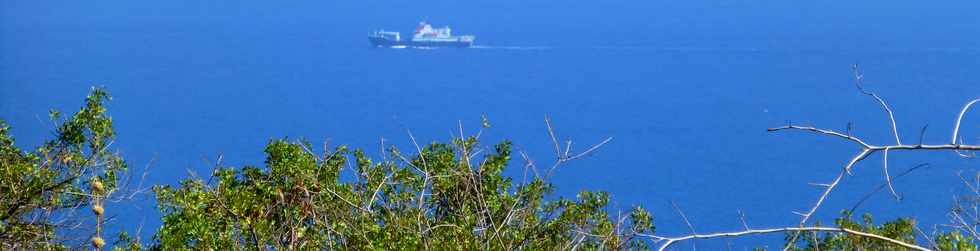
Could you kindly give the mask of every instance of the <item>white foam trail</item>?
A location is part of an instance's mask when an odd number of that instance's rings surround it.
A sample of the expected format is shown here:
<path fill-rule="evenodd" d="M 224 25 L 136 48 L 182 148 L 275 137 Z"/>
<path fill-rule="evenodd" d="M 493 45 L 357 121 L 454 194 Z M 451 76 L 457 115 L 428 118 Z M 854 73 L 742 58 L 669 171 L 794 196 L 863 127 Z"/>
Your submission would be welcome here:
<path fill-rule="evenodd" d="M 554 47 L 546 46 L 497 46 L 479 45 L 475 45 L 468 48 L 481 49 L 489 49 L 510 50 L 542 50 L 551 49 Z"/>
<path fill-rule="evenodd" d="M 629 51 L 633 50 L 642 51 L 691 52 L 749 52 L 753 53 L 764 52 L 823 52 L 827 51 L 846 52 L 980 52 L 980 48 L 974 48 L 970 47 L 962 48 L 858 48 L 796 48 L 774 47 L 691 47 L 647 46 L 640 45 L 636 46 L 567 46 L 505 46 L 483 45 L 474 45 L 468 48 L 476 49 L 493 50 L 551 50 L 556 49 L 601 50 L 618 50 Z"/>

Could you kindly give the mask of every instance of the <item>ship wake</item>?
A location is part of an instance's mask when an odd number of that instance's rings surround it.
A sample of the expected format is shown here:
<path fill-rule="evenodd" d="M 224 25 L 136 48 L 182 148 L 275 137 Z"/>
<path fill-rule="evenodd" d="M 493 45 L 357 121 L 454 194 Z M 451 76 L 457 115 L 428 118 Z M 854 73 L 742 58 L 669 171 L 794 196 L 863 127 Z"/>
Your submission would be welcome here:
<path fill-rule="evenodd" d="M 478 49 L 503 50 L 544 50 L 553 49 L 553 47 L 547 46 L 499 46 L 479 45 L 474 45 L 469 48 Z"/>

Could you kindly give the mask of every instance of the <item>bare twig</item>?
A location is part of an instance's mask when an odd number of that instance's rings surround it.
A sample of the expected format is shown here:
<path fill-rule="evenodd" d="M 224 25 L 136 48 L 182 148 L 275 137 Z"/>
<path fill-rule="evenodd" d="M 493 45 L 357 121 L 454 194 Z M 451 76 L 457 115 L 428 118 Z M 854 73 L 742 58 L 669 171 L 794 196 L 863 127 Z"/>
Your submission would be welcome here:
<path fill-rule="evenodd" d="M 964 115 L 972 105 L 978 102 L 980 102 L 980 98 L 971 101 L 965 105 L 964 106 L 957 117 L 952 134 L 951 144 L 957 144 L 957 141 L 960 127 L 962 119 Z"/>
<path fill-rule="evenodd" d="M 746 218 L 744 213 L 740 210 L 738 210 L 737 213 L 739 217 L 741 223 L 744 228 L 744 230 L 750 230 L 750 228 L 747 223 L 745 219 Z"/>
<path fill-rule="evenodd" d="M 924 138 L 927 127 L 928 129 L 928 124 L 927 124 L 921 128 L 920 133 L 919 141 L 919 145 L 923 145 Z"/>
<path fill-rule="evenodd" d="M 365 208 L 370 212 L 374 212 L 371 209 L 377 196 L 381 190 L 382 188 L 386 183 L 387 179 L 394 175 L 394 171 L 393 173 L 388 175 L 384 176 L 382 180 L 380 181 L 378 186 L 373 193 L 372 196 L 369 201 L 365 206 Z"/>
<path fill-rule="evenodd" d="M 928 241 L 931 247 L 936 247 L 938 246 L 932 238 L 919 228 L 917 224 L 915 225 L 913 225 L 913 229 L 922 236 L 922 238 Z"/>
<path fill-rule="evenodd" d="M 857 64 L 853 64 L 852 68 L 855 80 L 855 84 L 861 93 L 867 95 L 872 96 L 882 107 L 887 113 L 889 117 L 896 142 L 899 145 L 903 144 L 900 139 L 895 118 L 892 110 L 882 98 L 875 93 L 868 91 L 862 87 L 863 80 L 863 74 Z"/>
<path fill-rule="evenodd" d="M 885 188 L 888 184 L 881 184 L 873 190 L 860 199 L 849 211 L 855 212 L 860 205 L 876 193 L 881 190 Z M 900 173 L 894 177 L 893 182 L 898 179 L 908 174 L 917 169 L 924 167 L 928 167 L 930 165 L 927 163 L 922 163 L 908 169 Z"/>
<path fill-rule="evenodd" d="M 443 227 L 449 227 L 460 228 L 459 226 L 452 224 L 438 224 L 440 225 L 433 226 L 426 229 L 421 233 L 424 234 L 425 234 L 435 229 Z"/>
<path fill-rule="evenodd" d="M 609 142 L 614 138 L 610 137 L 607 137 L 607 138 L 583 152 L 580 153 L 573 156 L 568 157 L 567 154 L 565 161 L 568 161 L 580 158 L 587 155 L 603 146 L 604 145 Z"/>
<path fill-rule="evenodd" d="M 879 235 L 846 228 L 832 227 L 785 227 L 783 228 L 755 229 L 733 232 L 726 232 L 707 234 L 694 234 L 685 236 L 673 237 L 666 237 L 644 234 L 638 234 L 638 235 L 650 238 L 657 242 L 665 242 L 658 250 L 663 251 L 675 243 L 688 240 L 699 239 L 707 239 L 723 237 L 734 237 L 747 235 L 764 234 L 783 232 L 839 232 L 866 237 L 881 240 L 903 247 L 915 250 L 926 251 L 931 250 L 924 247 Z"/>
<path fill-rule="evenodd" d="M 355 204 L 345 198 L 328 187 L 325 186 L 324 189 L 336 197 L 340 199 L 352 207 L 360 210 L 366 212 L 371 212 L 370 210 L 366 209 Z"/>
<path fill-rule="evenodd" d="M 556 156 L 562 156 L 560 149 L 560 147 L 556 136 L 553 129 L 550 118 L 546 116 L 545 121 L 550 138 L 554 146 Z"/>
<path fill-rule="evenodd" d="M 790 125 L 786 126 L 766 129 L 771 132 L 789 129 L 792 129 L 808 131 L 824 134 L 830 135 L 842 138 L 856 143 L 866 148 L 872 147 L 870 145 L 857 138 L 852 136 L 848 134 L 843 134 L 832 130 L 822 129 L 806 126 L 801 126 Z"/>
<path fill-rule="evenodd" d="M 856 164 L 875 152 L 882 151 L 884 164 L 883 169 L 887 186 L 894 197 L 900 199 L 894 188 L 888 168 L 888 155 L 891 151 L 908 150 L 946 150 L 955 152 L 961 156 L 970 157 L 961 153 L 961 151 L 980 151 L 980 145 L 972 145 L 957 143 L 959 128 L 963 115 L 973 104 L 977 103 L 980 99 L 973 100 L 966 104 L 961 110 L 954 127 L 952 142 L 948 144 L 931 145 L 923 143 L 925 127 L 921 130 L 919 143 L 915 145 L 903 144 L 900 139 L 893 111 L 881 97 L 875 93 L 867 90 L 862 85 L 863 76 L 857 64 L 852 66 L 854 77 L 855 85 L 861 93 L 873 97 L 885 111 L 889 117 L 896 144 L 892 145 L 871 145 L 860 139 L 850 135 L 850 123 L 848 127 L 848 134 L 843 134 L 830 130 L 811 127 L 790 125 L 776 128 L 770 128 L 769 131 L 778 131 L 788 129 L 793 129 L 813 132 L 843 138 L 861 145 L 863 149 L 850 160 L 844 167 L 843 171 L 829 183 L 820 185 L 826 187 L 812 207 L 806 213 L 798 213 L 801 217 L 798 227 L 805 227 L 807 222 L 835 188 L 846 174 L 850 174 Z M 797 240 L 800 232 L 796 232 L 789 240 L 783 250 L 788 250 L 791 244 Z M 908 170 L 910 171 L 918 167 Z"/>
<path fill-rule="evenodd" d="M 426 210 L 423 210 L 424 204 L 425 206 L 424 199 L 425 191 L 429 181 L 430 177 L 429 169 L 423 152 L 416 139 L 412 133 L 411 130 L 406 128 L 406 131 L 418 153 L 418 156 L 421 160 L 423 164 L 422 171 L 423 176 L 424 174 L 422 185 L 419 190 L 417 206 L 418 211 L 417 220 L 418 231 L 426 247 L 428 247 L 428 243 L 423 233 L 423 216 Z"/>
<path fill-rule="evenodd" d="M 851 159 L 845 167 L 843 172 L 839 175 L 831 182 L 827 183 L 827 187 L 810 210 L 806 213 L 799 213 L 802 217 L 800 225 L 802 227 L 809 219 L 812 215 L 822 204 L 829 194 L 837 185 L 846 173 L 850 173 L 850 170 L 859 162 L 867 157 L 874 152 L 888 150 L 888 151 L 903 150 L 959 150 L 976 151 L 980 150 L 980 145 L 946 144 L 948 145 L 904 145 L 876 146 L 872 145 L 864 149 Z M 791 238 L 791 240 L 795 240 L 795 238 Z"/>
<path fill-rule="evenodd" d="M 599 143 L 594 145 L 582 152 L 573 155 L 571 152 L 572 141 L 568 139 L 565 143 L 565 149 L 562 151 L 553 128 L 550 118 L 546 117 L 545 120 L 549 135 L 555 148 L 556 156 L 556 160 L 555 162 L 545 175 L 546 178 L 551 176 L 552 172 L 565 163 L 588 155 L 597 150 L 612 140 L 612 137 L 608 137 Z"/>
<path fill-rule="evenodd" d="M 698 235 L 695 229 L 683 211 L 677 206 L 675 202 L 671 201 L 671 204 L 673 208 L 679 214 L 694 236 Z M 693 251 L 694 250 L 698 249 L 697 248 L 696 242 L 692 242 Z"/>
<path fill-rule="evenodd" d="M 885 177 L 887 186 L 888 186 L 890 192 L 897 201 L 901 200 L 901 197 L 898 195 L 893 186 L 892 181 L 891 175 L 889 174 L 888 167 L 888 149 L 886 148 L 883 152 L 883 174 Z"/>

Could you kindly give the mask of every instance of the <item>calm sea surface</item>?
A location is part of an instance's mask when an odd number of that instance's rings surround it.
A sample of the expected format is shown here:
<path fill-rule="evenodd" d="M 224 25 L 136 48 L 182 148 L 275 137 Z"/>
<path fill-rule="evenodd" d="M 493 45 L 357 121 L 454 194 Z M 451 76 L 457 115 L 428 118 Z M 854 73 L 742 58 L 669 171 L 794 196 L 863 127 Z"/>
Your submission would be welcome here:
<path fill-rule="evenodd" d="M 380 139 L 409 149 L 408 128 L 422 141 L 447 140 L 458 131 L 459 121 L 466 133 L 476 133 L 485 114 L 492 126 L 483 133 L 486 145 L 508 138 L 542 164 L 555 160 L 543 118 L 551 116 L 560 138 L 573 140 L 573 150 L 583 150 L 609 136 L 614 139 L 592 155 L 560 168 L 552 181 L 558 185 L 558 196 L 572 196 L 583 189 L 611 191 L 611 210 L 640 205 L 650 208 L 661 234 L 683 234 L 689 232 L 669 203 L 678 203 L 700 233 L 742 228 L 736 212 L 742 210 L 753 227 L 793 224 L 820 192 L 807 182 L 828 182 L 859 148 L 838 139 L 797 132 L 767 133 L 766 128 L 795 123 L 843 130 L 852 121 L 855 134 L 877 144 L 892 144 L 887 118 L 874 101 L 853 88 L 850 64 L 861 63 L 866 75 L 866 87 L 879 93 L 894 108 L 904 142 L 917 142 L 919 129 L 927 124 L 926 143 L 947 143 L 958 108 L 980 94 L 980 20 L 955 5 L 921 7 L 898 3 L 886 12 L 869 6 L 777 6 L 755 3 L 620 6 L 608 4 L 474 3 L 433 2 L 430 12 L 408 4 L 295 4 L 275 7 L 252 1 L 238 6 L 169 3 L 163 6 L 118 2 L 110 4 L 47 6 L 31 3 L 3 3 L 0 20 L 0 117 L 10 123 L 21 147 L 31 147 L 50 137 L 53 127 L 46 118 L 49 107 L 74 112 L 91 86 L 104 85 L 114 97 L 109 107 L 119 134 L 115 144 L 134 169 L 150 166 L 147 184 L 174 184 L 193 173 L 207 175 L 220 154 L 226 166 L 262 165 L 264 143 L 282 137 L 357 146 L 377 155 Z M 897 180 L 896 188 L 905 199 L 897 202 L 884 192 L 875 195 L 858 210 L 883 219 L 915 215 L 925 229 L 942 222 L 954 196 L 964 191 L 956 172 L 976 173 L 977 162 L 943 152 L 890 154 L 893 174 L 926 161 L 932 166 Z M 370 49 L 364 35 L 377 28 L 408 30 L 424 16 L 437 24 L 452 24 L 456 34 L 477 34 L 477 49 Z M 825 223 L 883 182 L 880 155 L 861 163 L 817 215 Z M 129 232 L 143 223 L 145 236 L 161 223 L 151 196 L 136 203 L 110 207 Z M 973 111 L 963 123 L 962 133 L 967 141 L 980 142 L 980 112 Z M 738 242 L 742 245 L 773 244 L 781 235 L 762 241 Z M 924 22 L 906 20 L 914 14 Z M 521 169 L 510 172 L 520 179 Z"/>

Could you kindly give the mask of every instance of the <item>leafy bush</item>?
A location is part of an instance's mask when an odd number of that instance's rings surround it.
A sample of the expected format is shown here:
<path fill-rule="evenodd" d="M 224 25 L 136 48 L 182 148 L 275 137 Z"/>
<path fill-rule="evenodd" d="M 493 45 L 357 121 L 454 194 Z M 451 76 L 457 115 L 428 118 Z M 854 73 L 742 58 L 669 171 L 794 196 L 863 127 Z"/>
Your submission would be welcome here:
<path fill-rule="evenodd" d="M 476 137 L 453 139 L 451 144 L 433 143 L 423 148 L 419 154 L 407 158 L 396 148 L 389 148 L 387 159 L 377 162 L 366 157 L 363 151 L 340 147 L 319 156 L 310 151 L 310 143 L 273 140 L 266 148 L 265 167 L 217 168 L 211 182 L 198 179 L 184 180 L 179 187 L 160 186 L 156 188 L 161 210 L 165 213 L 163 226 L 157 235 L 159 249 L 193 248 L 204 247 L 222 249 L 352 249 L 551 249 L 556 247 L 597 249 L 645 248 L 645 242 L 634 238 L 636 233 L 653 233 L 652 215 L 641 208 L 634 208 L 623 221 L 611 218 L 605 211 L 609 195 L 602 192 L 581 192 L 576 200 L 562 198 L 550 201 L 545 199 L 555 188 L 540 178 L 517 184 L 502 173 L 511 157 L 511 142 L 501 142 L 480 159 L 469 159 L 470 151 L 479 147 Z M 347 164 L 352 164 L 356 177 L 345 181 L 340 174 Z"/>

